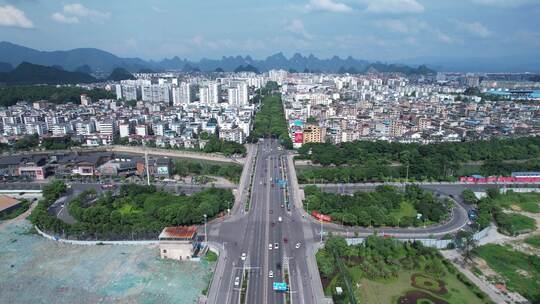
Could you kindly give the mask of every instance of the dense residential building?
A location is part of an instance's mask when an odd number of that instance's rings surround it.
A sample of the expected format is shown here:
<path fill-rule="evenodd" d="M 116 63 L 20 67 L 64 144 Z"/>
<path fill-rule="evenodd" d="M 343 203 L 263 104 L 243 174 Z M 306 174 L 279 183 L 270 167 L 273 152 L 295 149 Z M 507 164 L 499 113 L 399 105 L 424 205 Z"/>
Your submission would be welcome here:
<path fill-rule="evenodd" d="M 528 102 L 515 102 L 516 99 L 540 100 L 540 92 L 532 90 L 519 91 L 506 89 L 508 83 L 500 82 L 496 84 L 489 79 L 495 76 L 474 74 L 438 73 L 436 77 L 419 79 L 412 77 L 407 77 L 394 73 L 370 73 L 366 75 L 289 73 L 282 71 L 270 71 L 269 78 L 282 84 L 281 91 L 290 132 L 295 147 L 312 142 L 331 142 L 335 144 L 357 140 L 382 140 L 424 143 L 442 141 L 457 141 L 471 139 L 485 139 L 495 136 L 511 136 L 538 135 L 540 131 L 540 105 Z M 468 88 L 474 88 L 483 94 L 465 94 Z"/>

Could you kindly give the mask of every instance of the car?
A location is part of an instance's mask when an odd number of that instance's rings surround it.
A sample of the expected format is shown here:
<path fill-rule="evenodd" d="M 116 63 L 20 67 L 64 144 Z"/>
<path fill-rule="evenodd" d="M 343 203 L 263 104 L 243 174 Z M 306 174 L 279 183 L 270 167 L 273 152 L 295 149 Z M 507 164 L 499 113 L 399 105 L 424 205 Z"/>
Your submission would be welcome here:
<path fill-rule="evenodd" d="M 271 208 L 269 211 L 270 214 L 273 214 L 273 210 Z"/>
<path fill-rule="evenodd" d="M 283 239 L 283 240 L 286 245 L 288 243 L 288 239 L 286 238 Z"/>
<path fill-rule="evenodd" d="M 274 243 L 274 249 L 278 249 L 279 248 L 279 244 L 278 243 Z"/>
<path fill-rule="evenodd" d="M 269 278 L 273 278 L 274 275 L 272 270 L 270 270 L 269 273 Z"/>
<path fill-rule="evenodd" d="M 246 259 L 246 253 L 242 253 L 241 258 L 241 260 L 245 261 Z"/>
<path fill-rule="evenodd" d="M 272 250 L 272 244 L 270 243 L 268 247 L 269 250 Z"/>
<path fill-rule="evenodd" d="M 239 286 L 240 282 L 240 278 L 238 277 L 236 277 L 234 283 L 235 286 Z"/>
<path fill-rule="evenodd" d="M 301 247 L 301 243 L 297 243 L 295 246 L 296 249 L 299 249 Z"/>
<path fill-rule="evenodd" d="M 282 216 L 278 217 L 278 221 L 281 222 L 282 222 L 282 217 L 280 217 Z"/>
<path fill-rule="evenodd" d="M 281 269 L 282 266 L 281 263 L 276 263 L 276 267 L 278 270 Z"/>
<path fill-rule="evenodd" d="M 271 225 L 273 228 L 275 226 L 275 222 L 272 222 Z"/>

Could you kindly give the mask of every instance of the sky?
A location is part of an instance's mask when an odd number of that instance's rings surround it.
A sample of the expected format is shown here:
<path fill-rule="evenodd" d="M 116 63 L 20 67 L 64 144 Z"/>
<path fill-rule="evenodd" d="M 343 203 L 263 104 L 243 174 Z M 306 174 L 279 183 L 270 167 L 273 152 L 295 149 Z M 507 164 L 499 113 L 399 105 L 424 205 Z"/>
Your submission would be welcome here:
<path fill-rule="evenodd" d="M 536 56 L 540 50 L 540 0 L 281 0 L 103 0 L 81 1 L 33 0 L 0 0 L 0 41 L 7 41 L 42 50 L 63 50 L 84 47 L 93 47 L 111 52 L 119 56 L 158 60 L 175 56 L 196 60 L 202 58 L 217 58 L 234 55 L 249 55 L 255 58 L 262 58 L 282 51 L 287 57 L 297 52 L 307 55 L 312 54 L 324 58 L 335 56 L 352 56 L 358 59 L 389 61 L 404 59 L 430 57 L 455 58 L 482 58 Z"/>

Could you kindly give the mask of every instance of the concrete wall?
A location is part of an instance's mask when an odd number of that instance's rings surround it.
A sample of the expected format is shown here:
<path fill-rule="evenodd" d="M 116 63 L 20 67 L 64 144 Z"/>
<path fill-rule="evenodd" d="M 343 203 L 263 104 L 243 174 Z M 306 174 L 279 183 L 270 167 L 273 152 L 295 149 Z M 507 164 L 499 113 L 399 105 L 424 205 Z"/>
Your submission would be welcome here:
<path fill-rule="evenodd" d="M 165 258 L 179 260 L 188 260 L 192 258 L 193 252 L 193 244 L 190 242 L 165 242 L 161 241 L 159 245 L 161 258 Z"/>
<path fill-rule="evenodd" d="M 428 247 L 431 247 L 439 249 L 446 249 L 449 244 L 454 242 L 451 240 L 434 239 L 422 238 L 407 238 L 403 239 L 401 238 L 397 240 L 404 241 L 417 241 Z M 486 236 L 490 227 L 488 227 L 474 234 L 473 238 L 478 241 Z M 350 245 L 354 245 L 359 244 L 363 242 L 365 238 L 346 238 L 347 243 Z"/>

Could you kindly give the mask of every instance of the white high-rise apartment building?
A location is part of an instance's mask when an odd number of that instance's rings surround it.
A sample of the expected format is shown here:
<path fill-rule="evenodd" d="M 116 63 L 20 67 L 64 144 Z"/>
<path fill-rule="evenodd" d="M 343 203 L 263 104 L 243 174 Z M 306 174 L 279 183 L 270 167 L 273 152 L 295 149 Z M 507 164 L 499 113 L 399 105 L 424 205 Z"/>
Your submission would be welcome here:
<path fill-rule="evenodd" d="M 209 93 L 209 103 L 214 104 L 215 104 L 219 103 L 220 99 L 220 85 L 216 83 L 212 83 L 208 85 Z"/>
<path fill-rule="evenodd" d="M 243 106 L 248 104 L 249 100 L 248 86 L 246 82 L 241 82 L 236 85 L 236 88 L 232 88 L 228 89 L 228 100 L 229 104 L 239 106 Z"/>
<path fill-rule="evenodd" d="M 148 85 L 142 86 L 142 100 L 150 102 L 158 102 L 171 103 L 171 93 L 170 86 L 165 84 L 166 85 Z"/>
<path fill-rule="evenodd" d="M 179 87 L 174 87 L 173 90 L 173 104 L 176 105 L 187 104 L 193 102 L 195 99 L 195 87 L 193 84 L 189 83 L 182 82 Z"/>
<path fill-rule="evenodd" d="M 209 102 L 209 91 L 208 87 L 201 87 L 199 90 L 199 101 L 204 104 L 208 104 Z"/>

